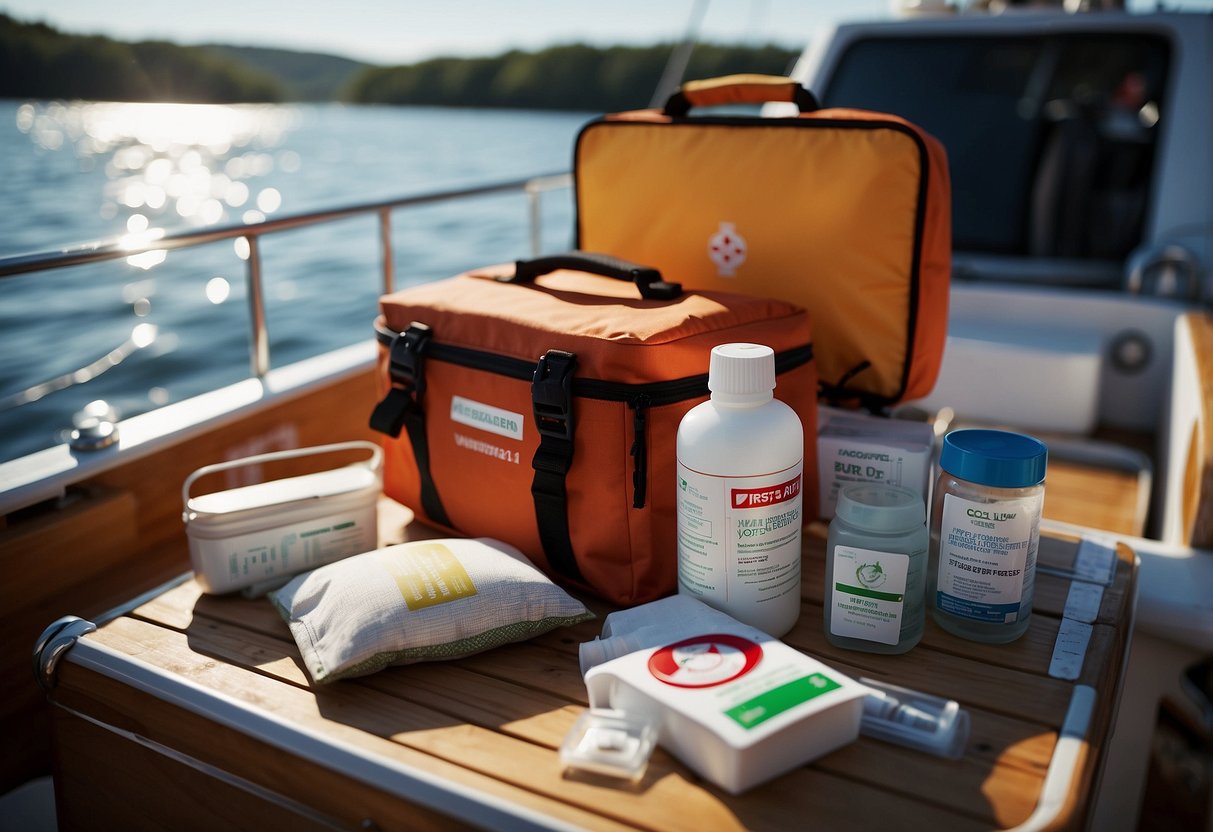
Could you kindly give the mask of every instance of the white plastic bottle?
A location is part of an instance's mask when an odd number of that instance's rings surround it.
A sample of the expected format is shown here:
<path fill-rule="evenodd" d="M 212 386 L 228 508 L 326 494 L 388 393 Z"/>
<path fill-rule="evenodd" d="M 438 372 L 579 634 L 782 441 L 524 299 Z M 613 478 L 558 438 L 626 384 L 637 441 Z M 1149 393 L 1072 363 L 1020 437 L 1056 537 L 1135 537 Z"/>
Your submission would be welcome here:
<path fill-rule="evenodd" d="M 775 637 L 782 636 L 792 628 L 800 613 L 802 500 L 804 433 L 796 412 L 772 396 L 775 385 L 774 353 L 770 347 L 754 344 L 725 344 L 712 349 L 709 370 L 710 399 L 687 412 L 677 433 L 678 484 L 678 558 L 679 590 Z"/>

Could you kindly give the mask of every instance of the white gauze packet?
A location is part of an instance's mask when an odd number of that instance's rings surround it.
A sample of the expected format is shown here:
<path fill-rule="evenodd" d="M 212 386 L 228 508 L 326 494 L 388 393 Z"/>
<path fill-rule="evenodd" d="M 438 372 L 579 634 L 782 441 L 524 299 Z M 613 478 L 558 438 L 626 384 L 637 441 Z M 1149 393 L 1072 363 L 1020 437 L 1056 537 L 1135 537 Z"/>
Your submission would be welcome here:
<path fill-rule="evenodd" d="M 453 538 L 410 542 L 361 554 L 300 575 L 269 596 L 289 626 L 312 678 L 318 683 L 375 672 L 387 666 L 430 660 L 456 659 L 594 618 L 585 606 L 551 582 L 516 549 L 497 540 Z"/>

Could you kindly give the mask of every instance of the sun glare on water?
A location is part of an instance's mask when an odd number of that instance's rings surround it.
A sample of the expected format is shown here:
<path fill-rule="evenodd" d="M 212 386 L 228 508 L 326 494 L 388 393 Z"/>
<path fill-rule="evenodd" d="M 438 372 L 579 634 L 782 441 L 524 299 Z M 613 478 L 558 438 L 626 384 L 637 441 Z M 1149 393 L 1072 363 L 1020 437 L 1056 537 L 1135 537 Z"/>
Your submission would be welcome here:
<path fill-rule="evenodd" d="M 280 106 L 78 102 L 21 105 L 16 114 L 16 126 L 44 151 L 74 152 L 83 171 L 102 167 L 107 178 L 99 208 L 104 218 L 126 215 L 127 234 L 122 241 L 132 248 L 140 247 L 166 226 L 195 226 L 247 220 L 251 211 L 238 211 L 254 200 L 258 219 L 281 209 L 283 199 L 276 189 L 258 187 L 256 180 L 278 169 L 292 173 L 301 166 L 297 153 L 278 150 L 286 133 L 298 125 L 298 112 Z M 165 259 L 132 254 L 131 264 L 147 269 Z"/>
<path fill-rule="evenodd" d="M 43 152 L 73 152 L 82 171 L 102 170 L 106 178 L 99 197 L 99 212 L 104 219 L 123 219 L 118 245 L 131 251 L 126 263 L 145 272 L 165 262 L 170 252 L 150 247 L 171 228 L 260 221 L 283 208 L 282 192 L 259 181 L 276 171 L 293 174 L 302 167 L 298 152 L 280 149 L 286 134 L 298 126 L 300 114 L 290 107 L 257 105 L 210 105 L 163 103 L 57 102 L 42 104 L 25 103 L 16 110 L 16 126 Z M 150 314 L 154 280 L 129 283 L 132 308 L 140 318 Z M 210 303 L 222 303 L 231 291 L 226 279 L 219 277 L 209 282 L 205 294 Z M 236 240 L 236 256 L 247 259 L 247 241 Z"/>
<path fill-rule="evenodd" d="M 174 351 L 177 334 L 156 325 L 157 268 L 170 256 L 168 249 L 154 247 L 171 230 L 220 224 L 259 221 L 283 209 L 283 194 L 266 181 L 271 174 L 294 173 L 301 168 L 300 154 L 282 147 L 285 136 L 299 126 L 300 113 L 292 107 L 259 105 L 204 105 L 163 103 L 51 102 L 22 104 L 16 109 L 15 126 L 29 138 L 37 152 L 73 155 L 83 175 L 105 174 L 98 188 L 96 209 L 104 220 L 113 225 L 119 247 L 130 252 L 125 261 L 135 274 L 127 279 L 120 295 L 135 320 L 128 338 L 99 359 L 13 395 L 0 398 L 0 410 L 36 401 L 49 393 L 89 381 L 151 345 L 161 354 Z M 204 280 L 203 295 L 208 305 L 222 305 L 233 294 L 229 278 L 216 274 Z M 157 385 L 147 391 L 148 401 L 156 407 L 173 398 L 170 391 Z M 249 256 L 247 239 L 235 240 L 237 262 Z"/>

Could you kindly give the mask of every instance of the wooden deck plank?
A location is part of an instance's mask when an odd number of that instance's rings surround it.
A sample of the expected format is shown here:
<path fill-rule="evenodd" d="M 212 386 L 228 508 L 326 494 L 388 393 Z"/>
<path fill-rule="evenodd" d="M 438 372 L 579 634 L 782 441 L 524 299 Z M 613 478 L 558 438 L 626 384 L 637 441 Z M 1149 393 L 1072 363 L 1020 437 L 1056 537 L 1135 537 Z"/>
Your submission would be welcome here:
<path fill-rule="evenodd" d="M 504 703 L 532 691 L 542 691 L 554 698 L 547 700 L 550 707 L 587 704 L 585 687 L 574 661 L 577 651 L 557 651 L 532 643 L 529 650 L 497 649 L 462 660 L 456 665 L 449 663 L 422 664 L 375 674 L 355 682 L 379 687 L 404 699 L 438 707 L 449 706 L 452 691 L 476 690 L 483 685 L 495 693 L 473 697 L 473 705 L 460 717 L 472 720 L 499 710 Z M 276 638 L 250 632 L 244 625 L 243 615 L 235 615 L 225 624 L 216 620 L 197 618 L 189 630 L 191 647 L 210 655 L 273 675 L 287 682 L 307 686 L 308 682 L 289 635 Z M 1026 734 L 1040 734 L 1040 725 L 1014 722 L 1013 737 L 1007 739 L 1013 720 L 1003 720 L 1002 732 L 983 737 L 980 720 L 998 721 L 1003 718 L 987 711 L 975 711 L 974 745 L 979 753 L 990 748 L 1013 749 L 1004 761 L 1034 770 L 1044 765 L 1039 753 L 1020 760 L 1012 747 Z M 251 603 L 236 599 L 216 600 L 211 610 L 219 614 L 225 607 L 239 614 Z M 840 660 L 831 663 L 841 671 L 857 677 L 871 671 Z M 526 738 L 556 747 L 558 742 L 531 734 Z M 140 615 L 160 609 L 163 605 L 140 607 Z M 503 711 L 501 719 L 523 719 L 519 714 Z M 557 731 L 562 737 L 569 724 L 562 723 Z M 164 618 L 177 621 L 181 617 L 168 614 Z M 1060 725 L 1060 712 L 1054 725 Z"/>
<path fill-rule="evenodd" d="M 1145 520 L 1140 499 L 1141 484 L 1137 473 L 1079 463 L 1061 458 L 1051 458 L 1049 462 L 1043 514 L 1046 518 L 1133 536 L 1139 536 L 1144 532 Z"/>
<path fill-rule="evenodd" d="M 785 641 L 854 677 L 869 677 L 960 700 L 972 716 L 972 734 L 963 760 L 947 761 L 866 738 L 738 797 L 708 786 L 660 748 L 637 785 L 562 772 L 556 750 L 587 701 L 577 662 L 579 644 L 601 632 L 602 618 L 458 661 L 415 664 L 328 685 L 311 684 L 287 627 L 269 601 L 204 595 L 190 580 L 87 636 L 115 649 L 365 751 L 437 771 L 462 788 L 481 790 L 589 829 L 783 829 L 801 826 L 807 817 L 823 828 L 887 826 L 890 817 L 906 828 L 1001 828 L 1020 823 L 1033 812 L 1072 695 L 1074 684 L 1047 676 L 1068 579 L 1042 575 L 1042 607 L 1025 637 L 1010 646 L 981 645 L 954 638 L 929 621 L 922 645 L 899 657 L 835 649 L 824 638 L 820 603 L 812 600 L 814 573 L 824 573 L 824 540 L 811 534 L 806 540 L 804 613 Z M 1122 552 L 1117 579 L 1107 588 L 1080 681 L 1102 692 L 1114 690 L 1123 655 L 1127 616 L 1133 590 L 1131 553 Z M 110 698 L 92 710 L 143 730 L 146 717 L 122 704 L 120 691 L 70 690 L 55 696 Z M 1063 565 L 1072 560 L 1075 541 L 1048 541 L 1041 558 Z M 1113 697 L 1103 695 L 1095 718 L 1104 731 L 1110 723 Z M 1089 789 L 1098 770 L 1085 764 L 1077 788 Z M 189 740 L 203 754 L 208 740 L 204 728 Z M 156 729 L 167 739 L 173 732 L 172 720 L 165 716 Z M 613 608 L 591 599 L 588 604 L 602 616 Z M 1102 741 L 1094 736 L 1092 756 L 1097 757 Z"/>
<path fill-rule="evenodd" d="M 257 666 L 286 681 L 304 687 L 311 685 L 294 641 L 286 624 L 265 599 L 251 601 L 235 597 L 213 598 L 203 595 L 192 581 L 134 609 L 131 616 L 185 633 L 217 655 L 245 666 Z M 570 702 L 586 703 L 585 688 L 576 662 L 568 662 L 569 644 L 574 657 L 579 641 L 594 637 L 600 622 L 585 622 L 594 629 L 575 639 L 567 635 L 554 635 L 552 641 L 532 639 L 529 650 L 519 653 L 506 648 L 468 657 L 459 662 L 460 667 L 492 677 L 510 680 L 516 686 L 560 693 Z M 192 602 L 198 604 L 194 611 L 178 606 Z M 544 645 L 558 644 L 564 649 L 553 651 Z M 426 666 L 443 667 L 445 662 Z M 563 634 L 576 628 L 563 628 Z"/>
<path fill-rule="evenodd" d="M 1053 576 L 1039 575 L 1037 585 L 1051 592 L 1051 609 L 1038 610 L 1031 628 L 1021 639 L 1010 645 L 976 645 L 972 642 L 952 636 L 929 622 L 922 645 L 945 652 L 974 657 L 982 661 L 1039 675 L 1047 675 L 1059 624 L 1058 619 L 1071 581 Z M 244 627 L 260 632 L 280 635 L 288 633 L 276 611 L 267 601 L 248 602 L 243 606 L 233 606 L 231 598 L 200 595 L 196 584 L 188 583 L 174 591 L 173 595 L 150 602 L 148 607 L 164 603 L 169 606 L 157 619 L 179 629 L 189 626 L 187 613 L 225 618 L 239 613 Z M 824 566 L 824 541 L 814 535 L 806 539 L 806 557 L 803 570 L 807 598 L 820 606 L 820 589 Z M 1104 622 L 1118 620 L 1124 616 L 1126 570 L 1122 570 L 1117 579 L 1106 591 L 1098 621 Z M 1047 538 L 1041 548 L 1048 554 L 1041 559 L 1067 569 L 1072 564 L 1075 545 L 1068 542 Z M 601 621 L 595 621 L 580 625 L 576 639 L 570 640 L 577 643 L 592 637 L 601 629 Z M 178 614 L 182 617 L 170 623 L 167 614 Z M 612 608 L 598 604 L 604 615 Z M 566 631 L 559 631 L 557 638 L 568 638 Z M 813 615 L 806 606 L 806 612 L 804 617 Z"/>
<path fill-rule="evenodd" d="M 1006 765 L 1001 758 L 993 764 L 971 757 L 958 761 L 943 761 L 918 752 L 889 745 L 861 737 L 859 741 L 824 758 L 817 767 L 860 782 L 872 780 L 874 764 L 889 789 L 930 804 L 971 815 L 996 828 L 1005 828 L 1021 824 L 1035 808 L 1044 778 L 1044 767 L 1031 770 L 1018 765 Z M 1017 756 L 1032 756 L 1046 767 L 1057 736 L 1026 725 L 1028 729 L 1017 742 L 1029 750 Z M 981 736 L 981 726 L 975 724 L 975 736 Z M 1013 754 L 1017 750 L 1012 745 L 1006 753 Z M 887 823 L 886 828 L 896 825 Z"/>
<path fill-rule="evenodd" d="M 449 716 L 415 705 L 403 708 L 399 701 L 359 684 L 330 685 L 314 692 L 282 684 L 278 679 L 221 661 L 192 650 L 185 635 L 131 619 L 118 619 L 88 637 L 114 649 L 136 655 L 141 660 L 182 675 L 203 686 L 225 694 L 283 718 L 307 730 L 316 731 L 371 753 L 380 754 L 441 775 L 470 788 L 484 788 L 489 781 L 498 784 L 489 793 L 501 793 L 507 785 L 512 801 L 540 805 L 541 811 L 554 811 L 550 801 L 563 805 L 565 788 L 550 754 L 531 744 L 452 720 Z M 206 737 L 199 737 L 198 745 L 207 746 Z M 122 701 L 118 691 L 114 703 Z"/>
<path fill-rule="evenodd" d="M 355 681 L 412 705 L 418 705 L 555 750 L 585 704 L 585 690 L 571 654 L 536 648 L 525 651 L 495 650 L 459 663 L 431 663 L 389 670 Z M 1030 811 L 1056 737 L 1036 724 L 1013 721 L 982 711 L 972 711 L 974 753 L 962 765 L 867 741 L 866 762 L 848 769 L 845 754 L 837 771 L 863 783 L 874 759 L 904 759 L 936 782 L 949 784 L 969 799 L 950 808 L 990 820 L 991 805 L 1001 817 L 1025 815 Z M 209 618 L 196 617 L 187 631 L 191 649 L 306 687 L 307 681 L 290 642 L 244 630 L 242 622 L 225 624 Z M 251 603 L 236 599 L 213 599 L 212 612 L 247 610 Z M 987 780 L 1002 784 L 990 804 L 983 796 Z M 901 787 L 898 779 L 891 787 L 909 797 L 917 795 L 917 786 Z M 834 754 L 820 763 L 823 770 L 835 771 Z M 139 614 L 163 610 L 162 604 L 142 607 Z M 1025 789 L 1022 783 L 1036 780 L 1034 786 Z M 835 664 L 844 672 L 854 672 L 851 668 Z M 177 593 L 178 598 L 190 598 L 190 593 Z M 552 685 L 553 677 L 559 677 L 561 684 Z M 168 620 L 183 619 L 169 614 Z"/>
<path fill-rule="evenodd" d="M 833 646 L 826 640 L 822 629 L 820 608 L 806 604 L 804 613 L 791 632 L 783 638 L 786 643 L 833 665 L 853 667 L 861 674 L 948 698 L 958 698 L 963 704 L 1054 727 L 1060 726 L 1069 703 L 1070 685 L 1064 681 L 1048 678 L 1047 674 L 1031 675 L 1002 663 L 994 664 L 960 654 L 934 649 L 937 643 L 951 638 L 928 620 L 925 642 L 904 655 L 883 655 L 847 650 Z"/>
<path fill-rule="evenodd" d="M 904 656 L 882 656 L 835 648 L 823 637 L 820 606 L 806 604 L 800 621 L 785 640 L 792 645 L 829 662 L 880 678 L 902 678 L 918 682 L 905 684 L 939 695 L 955 697 L 956 679 L 965 679 L 966 705 L 1056 727 L 1061 725 L 1069 699 L 1069 684 L 1046 677 L 1058 623 L 1042 615 L 1025 637 L 1013 645 L 977 645 L 943 632 L 929 620 L 923 644 Z M 287 628 L 269 602 L 200 595 L 193 583 L 189 582 L 137 610 L 135 614 L 174 627 L 204 626 L 207 621 L 224 621 L 238 626 L 234 642 L 248 641 L 253 633 L 271 633 L 287 656 L 296 654 Z M 553 632 L 532 642 L 576 656 L 578 643 L 595 636 L 603 624 L 600 620 Z M 584 694 L 575 660 L 565 667 L 555 663 L 538 672 L 537 685 L 559 684 L 560 689 L 581 699 Z M 491 675 L 519 657 L 507 650 L 496 655 L 496 651 L 466 660 L 471 667 L 479 667 Z M 1025 697 L 1023 687 L 1031 680 L 1032 697 Z M 182 608 L 192 601 L 195 605 L 192 612 Z M 1021 672 L 1026 670 L 1033 674 L 1025 679 Z M 297 682 L 306 682 L 300 670 Z"/>
<path fill-rule="evenodd" d="M 928 637 L 920 647 L 902 656 L 881 656 L 832 647 L 822 633 L 820 606 L 806 605 L 800 621 L 785 638 L 789 644 L 837 666 L 878 678 L 904 678 L 909 686 L 942 696 L 955 697 L 955 679 L 965 679 L 966 705 L 1059 727 L 1069 704 L 1069 684 L 1040 675 L 1032 677 L 1032 697 L 1024 698 L 1025 679 L 1015 668 L 952 654 L 970 649 L 970 643 L 944 633 L 928 621 Z M 184 585 L 135 611 L 135 615 L 172 627 L 196 628 L 198 632 L 223 622 L 237 626 L 230 637 L 234 649 L 257 650 L 247 658 L 271 661 L 269 645 L 253 637 L 271 631 L 281 655 L 276 657 L 295 664 L 294 682 L 307 684 L 290 632 L 267 600 L 249 601 L 235 597 L 213 598 Z M 577 638 L 569 636 L 570 627 L 536 640 L 538 644 L 554 647 L 575 658 L 579 641 L 593 637 L 601 628 L 601 620 L 580 625 Z M 559 689 L 585 697 L 575 660 L 564 666 L 555 663 L 537 672 L 536 679 L 559 679 Z M 519 662 L 519 656 L 508 650 L 487 653 L 465 660 L 469 667 L 480 667 L 490 674 L 508 672 L 508 664 Z M 1033 646 L 1036 657 L 1026 664 L 1047 669 L 1047 660 L 1041 655 L 1043 641 Z M 177 609 L 175 605 L 187 603 L 193 598 L 206 616 Z M 928 651 L 939 643 L 953 648 L 944 655 Z M 998 653 L 997 646 L 981 646 L 984 652 Z M 1048 631 L 1055 635 L 1056 626 L 1048 623 Z M 1046 645 L 1051 656 L 1052 643 Z"/>
<path fill-rule="evenodd" d="M 702 784 L 665 753 L 656 755 L 642 783 L 622 801 L 616 788 L 563 777 L 553 750 L 456 720 L 434 710 L 414 704 L 402 708 L 400 700 L 362 684 L 334 684 L 312 693 L 194 651 L 186 635 L 132 619 L 119 619 L 87 637 L 185 676 L 204 686 L 254 704 L 309 728 L 330 733 L 362 747 L 378 738 L 520 789 L 546 801 L 562 801 L 578 809 L 604 814 L 608 820 L 657 829 L 728 828 L 739 813 L 758 818 L 772 812 L 766 801 L 728 796 Z M 894 812 L 912 813 L 952 829 L 972 824 L 954 813 L 923 806 L 916 800 L 869 787 L 862 814 L 872 819 Z M 820 808 L 823 823 L 841 824 L 856 811 L 848 802 L 828 801 Z M 804 768 L 788 775 L 798 793 L 827 775 Z M 770 818 L 768 828 L 786 828 L 791 819 L 783 809 Z M 552 716 L 571 725 L 576 713 L 563 707 Z"/>
<path fill-rule="evenodd" d="M 1213 548 L 1213 462 L 1213 413 L 1209 410 L 1213 399 L 1213 317 L 1206 313 L 1185 313 L 1179 333 L 1180 348 L 1191 358 L 1175 365 L 1184 368 L 1186 377 L 1176 382 L 1186 401 L 1173 406 L 1173 410 L 1184 412 L 1191 420 L 1187 426 L 1172 415 L 1172 432 L 1186 428 L 1188 449 L 1183 465 L 1182 488 L 1176 517 L 1167 519 L 1169 528 L 1174 528 L 1181 540 L 1196 548 Z"/>

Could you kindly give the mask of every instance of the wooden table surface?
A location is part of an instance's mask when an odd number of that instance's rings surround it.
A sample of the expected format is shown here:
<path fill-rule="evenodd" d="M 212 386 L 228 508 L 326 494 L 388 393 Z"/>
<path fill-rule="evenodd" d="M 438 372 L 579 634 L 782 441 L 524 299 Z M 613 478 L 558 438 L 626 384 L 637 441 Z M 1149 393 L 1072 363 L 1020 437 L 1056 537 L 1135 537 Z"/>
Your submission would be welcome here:
<path fill-rule="evenodd" d="M 1111 725 L 1127 646 L 1135 569 L 1132 553 L 1119 546 L 1112 581 L 1104 589 L 1077 680 L 1050 677 L 1049 671 L 1072 581 L 1060 575 L 1073 567 L 1078 541 L 1055 536 L 1042 539 L 1034 614 L 1027 634 L 1010 646 L 981 645 L 950 636 L 928 620 L 923 643 L 904 656 L 881 656 L 830 647 L 822 632 L 824 529 L 815 525 L 805 537 L 801 620 L 783 640 L 851 676 L 872 678 L 959 700 L 972 716 L 972 733 L 962 760 L 948 761 L 862 737 L 855 743 L 737 797 L 704 783 L 660 748 L 637 785 L 562 773 L 557 749 L 588 701 L 578 667 L 578 644 L 597 636 L 609 607 L 591 602 L 600 619 L 458 661 L 411 665 L 318 687 L 311 684 L 286 626 L 268 601 L 205 596 L 191 578 L 83 637 L 60 666 L 54 693 L 60 828 L 146 827 L 203 828 L 291 823 L 293 828 L 427 829 L 472 823 L 498 826 L 514 812 L 519 824 L 600 829 L 948 829 L 1005 829 L 1027 822 L 1041 801 L 1050 767 L 1064 775 L 1060 803 L 1042 812 L 1047 826 L 1078 827 L 1086 815 Z M 126 663 L 186 681 L 224 706 L 273 721 L 313 743 L 309 755 L 284 751 L 276 740 L 220 724 L 179 701 L 141 691 L 119 667 Z M 1057 754 L 1059 736 L 1080 691 L 1090 687 L 1096 696 L 1089 727 L 1065 754 Z M 348 767 L 349 749 L 382 765 L 383 777 Z M 437 794 L 420 787 L 402 772 L 422 772 L 441 786 Z"/>

